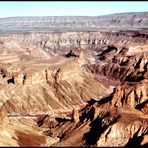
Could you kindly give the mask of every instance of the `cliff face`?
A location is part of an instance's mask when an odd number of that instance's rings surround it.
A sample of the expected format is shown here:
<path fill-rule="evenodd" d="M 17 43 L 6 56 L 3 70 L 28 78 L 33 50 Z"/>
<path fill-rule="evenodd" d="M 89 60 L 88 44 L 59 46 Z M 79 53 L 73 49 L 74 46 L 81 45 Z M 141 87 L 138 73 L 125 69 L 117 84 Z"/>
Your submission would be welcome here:
<path fill-rule="evenodd" d="M 143 135 L 147 135 L 147 125 L 148 127 L 147 121 L 147 117 L 135 110 L 128 108 L 116 108 L 110 107 L 111 105 L 109 100 L 105 105 L 98 101 L 99 102 L 95 101 L 93 105 L 88 104 L 87 106 L 78 111 L 79 117 L 77 121 L 61 120 L 61 121 L 56 118 L 54 125 L 49 124 L 52 121 L 49 121 L 48 125 L 51 125 L 46 133 L 52 137 L 56 136 L 60 138 L 59 142 L 53 145 L 54 146 L 61 146 L 65 145 L 66 146 L 70 145 L 83 146 L 134 146 L 138 146 L 142 145 Z M 143 141 L 143 145 L 146 144 Z M 44 126 L 46 125 L 41 125 Z"/>
<path fill-rule="evenodd" d="M 148 62 L 148 56 L 147 47 L 148 49 L 147 34 L 133 31 L 108 32 L 78 32 L 56 33 L 38 33 L 18 34 L 6 35 L 0 37 L 0 105 L 1 110 L 0 114 L 1 122 L 1 128 L 4 129 L 5 136 L 1 135 L 0 140 L 1 145 L 5 145 L 28 146 L 25 142 L 28 136 L 34 137 L 33 142 L 29 141 L 29 146 L 107 146 L 119 146 L 144 145 L 147 143 L 148 119 L 147 115 L 148 95 L 148 74 L 147 70 Z M 11 143 L 5 141 L 7 134 Z M 5 124 L 10 128 L 5 129 Z M 34 131 L 31 126 L 36 129 Z"/>
<path fill-rule="evenodd" d="M 1 105 L 6 107 L 6 111 L 10 114 L 30 114 L 51 112 L 51 114 L 55 110 L 66 110 L 71 109 L 72 105 L 83 104 L 85 103 L 85 101 L 92 97 L 98 97 L 106 93 L 111 90 L 101 79 L 95 78 L 95 76 L 84 71 L 79 64 L 76 59 L 68 59 L 64 58 L 59 60 L 53 64 L 43 63 L 40 62 L 35 68 L 33 65 L 30 65 L 29 69 L 25 68 L 19 71 L 12 69 L 12 67 L 8 68 L 4 78 L 2 76 L 1 87 Z M 91 87 L 95 88 L 90 91 Z M 50 63 L 51 60 L 47 61 Z M 48 64 L 46 65 L 43 64 Z M 31 72 L 30 70 L 31 67 Z"/>
<path fill-rule="evenodd" d="M 116 14 L 101 16 L 96 17 L 80 16 L 63 16 L 57 17 L 59 16 L 43 17 L 16 17 L 0 18 L 0 27 L 1 33 L 29 32 L 36 31 L 40 32 L 43 31 L 45 32 L 50 31 L 70 31 L 96 31 L 99 29 L 126 29 L 132 29 L 136 30 L 138 28 L 147 28 L 148 22 L 148 12 L 143 12 L 139 13 L 128 13 Z"/>
<path fill-rule="evenodd" d="M 77 32 L 55 33 L 36 33 L 20 34 L 6 35 L 2 37 L 0 37 L 1 45 L 1 49 L 2 57 L 1 62 L 8 62 L 9 59 L 11 59 L 11 62 L 24 59 L 28 60 L 33 58 L 40 59 L 38 58 L 48 59 L 51 57 L 59 55 L 65 55 L 72 51 L 73 52 L 77 55 L 81 52 L 78 51 L 84 50 L 88 50 L 93 53 L 94 56 L 100 55 L 102 59 L 103 58 L 108 55 L 107 59 L 109 59 L 109 55 L 113 56 L 113 52 L 119 55 L 121 55 L 120 58 L 122 58 L 122 54 L 127 55 L 127 59 L 129 54 L 130 57 L 132 53 L 135 50 L 140 53 L 142 52 L 146 52 L 147 46 L 147 41 L 148 35 L 146 34 L 140 33 L 133 31 L 129 32 L 123 31 L 119 32 Z M 127 48 L 129 49 L 127 54 L 124 54 L 124 52 L 127 52 Z M 4 59 L 5 61 L 2 60 Z"/>

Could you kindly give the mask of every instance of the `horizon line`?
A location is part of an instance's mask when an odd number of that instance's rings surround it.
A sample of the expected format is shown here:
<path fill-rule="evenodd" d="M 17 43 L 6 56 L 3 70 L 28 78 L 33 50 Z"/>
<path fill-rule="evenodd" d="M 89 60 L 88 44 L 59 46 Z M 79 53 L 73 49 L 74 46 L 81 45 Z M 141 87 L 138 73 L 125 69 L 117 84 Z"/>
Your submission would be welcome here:
<path fill-rule="evenodd" d="M 0 19 L 6 18 L 10 18 L 25 17 L 94 17 L 105 16 L 112 15 L 121 14 L 136 13 L 148 13 L 148 11 L 135 11 L 131 12 L 123 12 L 111 13 L 107 14 L 95 15 L 41 15 L 43 16 L 38 15 L 28 16 L 29 15 L 23 16 L 12 16 L 0 17 Z"/>

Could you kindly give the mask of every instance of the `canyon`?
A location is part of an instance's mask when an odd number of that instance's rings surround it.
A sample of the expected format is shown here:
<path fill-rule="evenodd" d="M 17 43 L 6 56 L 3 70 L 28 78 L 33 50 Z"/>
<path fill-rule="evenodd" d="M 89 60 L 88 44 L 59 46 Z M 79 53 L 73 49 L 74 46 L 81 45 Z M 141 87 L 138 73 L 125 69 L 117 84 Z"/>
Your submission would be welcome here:
<path fill-rule="evenodd" d="M 1 32 L 0 39 L 0 131 L 0 146 L 83 146 L 95 146 L 99 147 L 104 146 L 142 146 L 146 147 L 148 143 L 148 49 L 148 35 L 146 27 L 148 23 L 148 13 L 137 13 L 117 14 L 97 17 L 42 17 L 0 18 L 0 28 Z M 33 27 L 37 27 L 35 32 Z M 128 23 L 129 27 L 124 25 Z M 75 21 L 75 25 L 71 22 Z M 66 27 L 70 24 L 70 28 Z M 66 23 L 66 26 L 61 26 Z M 29 26 L 24 29 L 26 25 Z"/>

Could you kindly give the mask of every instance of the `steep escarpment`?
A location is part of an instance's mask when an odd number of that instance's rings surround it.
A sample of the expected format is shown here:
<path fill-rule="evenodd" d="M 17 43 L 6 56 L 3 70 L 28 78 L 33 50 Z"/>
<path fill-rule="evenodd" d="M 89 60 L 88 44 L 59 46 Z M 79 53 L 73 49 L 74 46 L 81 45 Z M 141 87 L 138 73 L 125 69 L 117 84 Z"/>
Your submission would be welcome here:
<path fill-rule="evenodd" d="M 46 62 L 41 63 L 41 61 L 36 66 L 29 64 L 30 67 L 16 68 L 16 70 L 14 66 L 8 67 L 4 79 L 3 76 L 4 74 L 1 75 L 1 106 L 5 107 L 6 111 L 10 114 L 30 114 L 51 112 L 63 110 L 68 110 L 72 108 L 72 105 L 84 104 L 89 98 L 102 96 L 108 93 L 112 90 L 104 81 L 95 77 L 95 75 L 85 72 L 77 61 L 77 59 L 71 59 L 63 58 L 65 59 L 60 59 L 53 64 L 49 62 L 53 60 L 48 60 L 49 64 Z M 80 63 L 80 58 L 79 61 Z M 30 70 L 31 67 L 31 72 Z"/>
<path fill-rule="evenodd" d="M 61 138 L 59 142 L 52 146 L 67 146 L 71 145 L 80 146 L 131 146 L 140 146 L 143 140 L 145 134 L 147 134 L 148 130 L 147 120 L 148 120 L 147 116 L 136 110 L 135 109 L 119 107 L 117 108 L 111 106 L 112 95 L 104 98 L 99 101 L 91 99 L 86 106 L 78 110 L 74 110 L 72 114 L 65 117 L 57 117 L 53 119 L 48 117 L 45 118 L 43 124 L 39 125 L 47 129 L 45 134 L 52 137 L 56 137 Z M 143 143 L 143 145 L 147 143 Z"/>
<path fill-rule="evenodd" d="M 5 35 L 0 37 L 0 117 L 1 119 L 0 126 L 3 132 L 0 137 L 0 144 L 8 146 L 99 146 L 138 146 L 146 145 L 147 141 L 148 123 L 147 111 L 148 103 L 148 75 L 147 68 L 148 64 L 147 39 L 148 37 L 146 33 L 131 31 L 125 31 L 115 32 L 109 31 L 107 32 L 84 32 L 50 33 L 32 33 Z M 33 137 L 33 141 L 29 140 L 29 137 Z M 27 139 L 28 143 L 25 142 Z"/>
<path fill-rule="evenodd" d="M 120 85 L 115 88 L 113 93 L 105 97 L 92 99 L 88 101 L 88 103 L 79 109 L 75 109 L 69 114 L 63 117 L 60 114 L 55 117 L 46 117 L 42 122 L 41 126 L 47 128 L 45 134 L 52 137 L 56 137 L 61 138 L 59 142 L 54 144 L 53 146 L 68 146 L 72 145 L 79 146 L 125 146 L 129 147 L 134 146 L 146 146 L 148 141 L 146 137 L 148 133 L 148 119 L 147 112 L 148 96 L 147 92 L 148 92 L 147 88 L 148 83 L 146 79 L 142 81 L 134 84 L 130 82 Z"/>
<path fill-rule="evenodd" d="M 36 17 L 16 17 L 0 18 L 0 27 L 1 33 L 5 34 L 6 33 L 11 33 L 30 32 L 34 32 L 32 31 L 39 32 L 54 32 L 52 31 L 58 32 L 62 30 L 63 31 L 97 31 L 98 29 L 105 30 L 110 30 L 108 29 L 117 30 L 121 30 L 130 29 L 134 30 L 141 29 L 147 29 L 148 21 L 148 12 L 142 12 L 136 13 L 138 12 L 134 12 L 132 13 L 123 13 L 100 16 L 93 17 L 89 16 L 56 16 Z"/>
<path fill-rule="evenodd" d="M 143 80 L 146 75 L 147 71 L 148 62 L 148 54 L 146 50 L 147 48 L 147 46 L 136 47 L 132 47 L 134 52 L 133 53 L 129 53 L 131 52 L 130 46 L 129 48 L 125 47 L 119 48 L 112 46 L 108 46 L 106 50 L 102 51 L 97 55 L 96 54 L 97 63 L 99 64 L 90 65 L 89 64 L 88 69 L 97 73 L 101 73 L 104 75 L 113 79 L 120 79 L 121 82 L 126 82 L 124 81 L 133 82 L 138 82 L 141 80 Z"/>
<path fill-rule="evenodd" d="M 147 79 L 148 71 L 147 73 L 148 65 L 148 59 L 147 44 L 136 45 L 136 47 L 133 43 L 133 46 L 125 47 L 126 46 L 121 47 L 113 46 L 108 46 L 104 48 L 104 50 L 98 52 L 95 57 L 96 59 L 96 63 L 94 64 L 90 64 L 85 67 L 86 70 L 91 72 L 100 74 L 104 75 L 110 79 L 118 82 L 119 84 L 115 89 L 114 99 L 112 100 L 116 101 L 114 103 L 118 106 L 124 106 L 124 105 L 141 110 L 143 109 L 146 113 L 148 93 L 147 87 L 148 89 L 148 83 Z"/>
<path fill-rule="evenodd" d="M 12 62 L 25 60 L 40 59 L 48 59 L 51 57 L 61 55 L 65 55 L 69 53 L 70 51 L 74 52 L 79 53 L 78 50 L 88 50 L 92 52 L 93 52 L 94 56 L 96 56 L 100 54 L 100 56 L 104 54 L 104 56 L 110 54 L 110 52 L 115 52 L 114 49 L 107 49 L 109 45 L 110 47 L 114 46 L 115 48 L 119 48 L 118 52 L 123 48 L 136 48 L 140 47 L 146 44 L 147 44 L 147 38 L 148 38 L 147 34 L 139 33 L 139 35 L 134 31 L 129 32 L 125 31 L 120 31 L 122 32 L 82 32 L 50 33 L 38 33 L 18 34 L 14 34 L 10 36 L 6 36 L 0 37 L 0 40 L 3 42 L 0 47 L 1 47 L 1 55 L 2 57 L 1 62 L 5 62 L 6 60 L 7 64 L 9 59 Z M 146 51 L 146 47 L 142 50 Z M 124 53 L 126 51 L 123 49 Z"/>
<path fill-rule="evenodd" d="M 147 113 L 148 98 L 147 63 L 148 59 L 147 54 L 147 46 L 146 42 L 141 42 L 138 47 L 135 42 L 135 44 L 125 47 L 125 44 L 121 44 L 116 46 L 106 45 L 100 50 L 95 50 L 95 52 L 90 52 L 91 56 L 91 62 L 83 62 L 83 60 L 79 63 L 83 63 L 83 69 L 88 72 L 105 76 L 114 82 L 109 83 L 116 85 L 113 92 L 109 95 L 105 97 L 101 97 L 92 99 L 83 107 L 74 110 L 68 114 L 64 114 L 65 116 L 58 114 L 54 117 L 47 116 L 41 119 L 37 122 L 39 126 L 48 129 L 44 133 L 49 136 L 53 137 L 53 138 L 57 137 L 61 140 L 52 146 L 72 146 L 70 145 L 79 146 L 142 146 L 146 146 L 147 142 L 146 136 L 148 131 L 148 127 L 147 120 L 148 120 Z M 87 56 L 80 52 L 79 57 L 82 59 Z"/>

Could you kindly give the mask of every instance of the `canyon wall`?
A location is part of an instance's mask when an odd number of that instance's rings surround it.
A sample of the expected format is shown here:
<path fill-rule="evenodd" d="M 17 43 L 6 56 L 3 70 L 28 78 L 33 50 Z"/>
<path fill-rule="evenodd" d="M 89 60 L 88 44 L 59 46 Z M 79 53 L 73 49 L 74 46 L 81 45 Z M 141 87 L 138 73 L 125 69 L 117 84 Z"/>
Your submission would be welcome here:
<path fill-rule="evenodd" d="M 30 33 L 5 35 L 0 37 L 0 98 L 1 118 L 6 123 L 1 122 L 1 127 L 5 128 L 5 123 L 10 127 L 4 133 L 11 133 L 9 138 L 13 145 L 25 145 L 27 144 L 22 142 L 18 144 L 18 141 L 11 137 L 18 137 L 25 136 L 25 133 L 14 134 L 15 123 L 21 126 L 26 121 L 28 128 L 28 135 L 32 135 L 33 131 L 30 126 L 36 127 L 36 130 L 41 130 L 41 135 L 35 131 L 37 137 L 34 142 L 40 137 L 42 140 L 36 145 L 53 146 L 118 146 L 145 145 L 147 142 L 147 135 L 148 127 L 147 123 L 148 87 L 148 74 L 147 70 L 148 66 L 148 35 L 146 34 L 134 31 L 122 31 L 117 32 L 110 31 L 100 32 L 84 32 L 50 33 Z M 19 118 L 23 118 L 20 123 Z M 24 120 L 23 116 L 28 118 Z M 2 137 L 1 141 L 6 138 Z"/>

